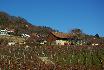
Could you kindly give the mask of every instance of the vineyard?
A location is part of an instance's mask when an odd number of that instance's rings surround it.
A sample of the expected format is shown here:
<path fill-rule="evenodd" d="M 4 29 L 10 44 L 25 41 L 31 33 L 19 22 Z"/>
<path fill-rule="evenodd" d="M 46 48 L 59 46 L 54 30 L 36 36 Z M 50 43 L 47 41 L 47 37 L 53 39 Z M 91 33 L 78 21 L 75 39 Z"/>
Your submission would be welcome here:
<path fill-rule="evenodd" d="M 102 46 L 51 46 L 41 45 L 33 46 L 29 47 L 31 46 L 26 47 L 26 45 L 21 45 L 23 46 L 17 45 L 19 46 L 15 46 L 9 47 L 10 46 L 3 48 L 1 46 L 0 51 L 0 70 L 103 70 L 104 68 L 104 47 Z M 41 60 L 39 57 L 46 57 L 48 58 L 46 59 L 51 61 L 47 63 L 46 62 Z"/>
<path fill-rule="evenodd" d="M 104 70 L 104 37 L 100 37 L 100 35 L 99 34 L 93 35 L 89 35 L 83 32 L 81 29 L 77 28 L 73 29 L 67 33 L 61 32 L 57 30 L 50 27 L 44 26 L 36 26 L 32 24 L 25 19 L 21 17 L 15 16 L 11 16 L 8 14 L 4 12 L 0 12 L 0 70 Z M 91 29 L 93 30 L 92 27 Z"/>

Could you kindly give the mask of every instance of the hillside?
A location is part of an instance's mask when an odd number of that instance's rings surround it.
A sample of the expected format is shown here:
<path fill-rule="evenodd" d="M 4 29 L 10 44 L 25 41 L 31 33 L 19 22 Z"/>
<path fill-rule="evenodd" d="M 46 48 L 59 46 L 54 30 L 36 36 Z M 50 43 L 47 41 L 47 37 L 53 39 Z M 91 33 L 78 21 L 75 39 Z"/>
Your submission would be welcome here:
<path fill-rule="evenodd" d="M 70 34 L 68 33 L 58 32 L 49 27 L 43 26 L 37 26 L 33 25 L 27 21 L 23 18 L 14 16 L 10 16 L 10 15 L 4 12 L 0 12 L 0 30 L 4 30 L 5 31 L 4 29 L 9 30 L 14 30 L 14 33 L 12 34 L 0 35 L 0 70 L 40 70 L 104 70 L 104 38 L 99 36 L 97 33 L 95 36 L 91 35 L 84 34 L 80 29 L 74 29 Z M 29 37 L 24 37 L 20 35 L 22 34 L 27 34 L 31 36 Z M 43 44 L 40 43 L 42 43 L 47 40 L 47 42 Z M 2 31 L 1 32 L 2 34 Z"/>
<path fill-rule="evenodd" d="M 33 25 L 23 18 L 22 18 L 18 16 L 11 16 L 8 14 L 4 12 L 0 12 L 0 29 L 10 29 L 8 30 L 12 29 L 15 30 L 15 35 L 19 35 L 23 33 L 26 34 L 24 33 L 31 35 L 34 33 L 38 34 L 45 37 L 43 38 L 46 39 L 48 35 L 49 36 L 51 33 L 49 32 L 53 31 L 57 31 L 49 27 L 43 26 L 37 26 Z"/>

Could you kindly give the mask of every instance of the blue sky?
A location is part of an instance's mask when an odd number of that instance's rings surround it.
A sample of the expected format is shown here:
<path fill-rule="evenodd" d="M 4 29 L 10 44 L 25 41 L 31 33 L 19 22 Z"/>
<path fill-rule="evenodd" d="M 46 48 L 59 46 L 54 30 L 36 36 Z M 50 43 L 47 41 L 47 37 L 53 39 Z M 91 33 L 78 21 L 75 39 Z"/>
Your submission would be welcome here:
<path fill-rule="evenodd" d="M 23 17 L 24 18 L 34 25 L 43 26 L 48 26 L 54 28 L 52 29 L 57 29 L 62 32 L 68 32 L 73 28 L 78 28 L 82 29 L 82 31 L 88 34 L 96 35 L 94 34 L 98 33 L 100 36 L 104 36 L 104 29 L 103 31 L 104 27 L 104 0 L 0 0 L 0 11 L 3 11 L 9 13 L 10 15 L 19 16 Z"/>

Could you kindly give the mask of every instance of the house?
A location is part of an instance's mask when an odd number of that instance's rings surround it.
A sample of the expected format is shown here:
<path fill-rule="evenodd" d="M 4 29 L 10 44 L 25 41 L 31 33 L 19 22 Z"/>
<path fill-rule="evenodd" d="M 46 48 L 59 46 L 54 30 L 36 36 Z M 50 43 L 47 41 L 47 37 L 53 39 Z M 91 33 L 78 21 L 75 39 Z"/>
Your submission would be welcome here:
<path fill-rule="evenodd" d="M 86 40 L 82 39 L 78 39 L 76 42 L 76 45 L 87 45 L 88 42 Z"/>
<path fill-rule="evenodd" d="M 52 39 L 55 40 L 53 42 L 57 45 L 70 45 L 70 44 L 69 40 L 72 38 L 72 35 L 66 33 L 58 32 L 52 32 L 52 35 L 56 38 Z"/>
<path fill-rule="evenodd" d="M 95 46 L 102 45 L 104 43 L 102 39 L 93 37 L 92 38 L 88 38 L 88 41 L 92 44 L 90 45 Z"/>
<path fill-rule="evenodd" d="M 0 35 L 10 35 L 14 33 L 14 30 L 10 30 L 4 29 L 0 29 Z"/>
<path fill-rule="evenodd" d="M 8 33 L 14 33 L 16 31 L 13 29 L 8 29 Z"/>
<path fill-rule="evenodd" d="M 15 30 L 13 29 L 8 29 L 8 34 L 10 35 L 14 35 Z"/>
<path fill-rule="evenodd" d="M 21 37 L 28 38 L 31 36 L 27 34 L 21 34 Z"/>
<path fill-rule="evenodd" d="M 0 35 L 8 35 L 8 31 L 5 29 L 4 30 L 0 29 Z"/>

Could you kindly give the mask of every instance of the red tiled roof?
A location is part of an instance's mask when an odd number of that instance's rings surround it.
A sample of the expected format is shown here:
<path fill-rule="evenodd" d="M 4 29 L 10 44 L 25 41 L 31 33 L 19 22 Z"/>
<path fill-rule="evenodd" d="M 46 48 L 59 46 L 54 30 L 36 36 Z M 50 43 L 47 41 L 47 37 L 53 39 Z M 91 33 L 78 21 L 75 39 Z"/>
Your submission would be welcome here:
<path fill-rule="evenodd" d="M 58 32 L 52 32 L 53 35 L 59 38 L 69 38 L 73 36 L 71 35 L 66 33 Z"/>

